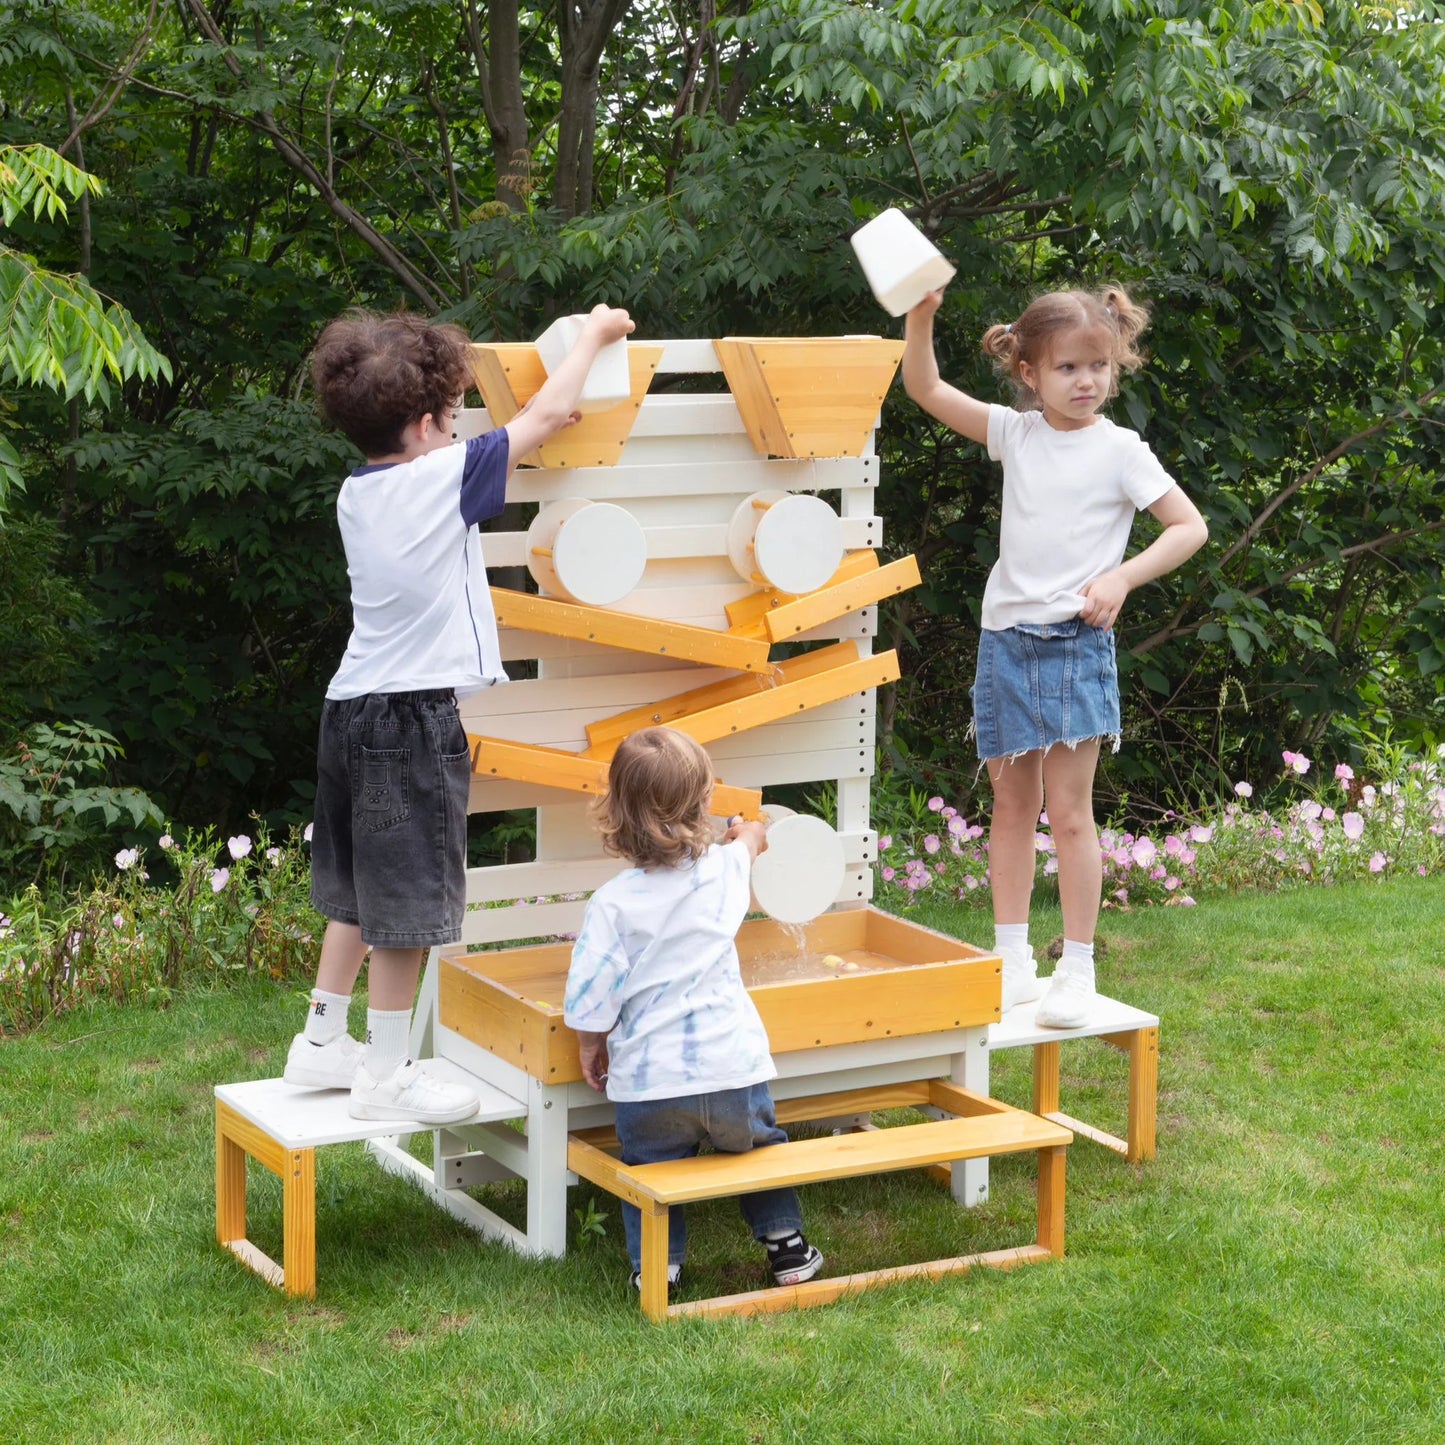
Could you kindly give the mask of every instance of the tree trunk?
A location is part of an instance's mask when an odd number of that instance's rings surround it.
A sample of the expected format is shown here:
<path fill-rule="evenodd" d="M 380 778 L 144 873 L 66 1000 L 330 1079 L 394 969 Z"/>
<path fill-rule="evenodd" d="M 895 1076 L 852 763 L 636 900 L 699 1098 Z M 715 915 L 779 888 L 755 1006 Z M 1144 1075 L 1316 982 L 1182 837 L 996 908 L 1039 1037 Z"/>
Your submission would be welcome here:
<path fill-rule="evenodd" d="M 490 135 L 495 177 L 495 199 L 514 211 L 525 210 L 531 187 L 531 159 L 529 129 L 522 84 L 518 0 L 493 0 L 487 5 L 485 33 L 477 0 L 467 0 L 466 38 L 477 68 L 483 108 Z"/>
<path fill-rule="evenodd" d="M 608 39 L 627 10 L 629 0 L 563 0 L 559 7 L 559 37 L 562 60 L 562 104 L 558 122 L 557 161 L 552 202 L 566 220 L 589 211 L 592 203 L 592 150 L 600 81 L 600 59 Z"/>

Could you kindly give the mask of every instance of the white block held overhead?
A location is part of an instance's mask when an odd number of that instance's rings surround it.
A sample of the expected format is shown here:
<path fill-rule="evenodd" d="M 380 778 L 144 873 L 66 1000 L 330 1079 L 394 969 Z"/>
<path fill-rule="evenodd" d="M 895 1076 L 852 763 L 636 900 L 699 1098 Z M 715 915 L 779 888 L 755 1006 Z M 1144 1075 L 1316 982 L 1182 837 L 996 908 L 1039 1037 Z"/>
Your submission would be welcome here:
<path fill-rule="evenodd" d="M 618 340 L 601 348 L 588 373 L 576 409 L 584 414 L 606 411 L 631 398 L 631 381 L 626 340 Z M 561 317 L 545 330 L 535 341 L 539 358 L 549 375 L 554 373 L 575 345 L 587 320 L 584 314 Z"/>
<path fill-rule="evenodd" d="M 852 234 L 850 240 L 876 299 L 883 308 L 895 317 L 903 315 L 924 299 L 927 293 L 945 285 L 953 278 L 956 269 L 901 210 L 889 208 Z"/>

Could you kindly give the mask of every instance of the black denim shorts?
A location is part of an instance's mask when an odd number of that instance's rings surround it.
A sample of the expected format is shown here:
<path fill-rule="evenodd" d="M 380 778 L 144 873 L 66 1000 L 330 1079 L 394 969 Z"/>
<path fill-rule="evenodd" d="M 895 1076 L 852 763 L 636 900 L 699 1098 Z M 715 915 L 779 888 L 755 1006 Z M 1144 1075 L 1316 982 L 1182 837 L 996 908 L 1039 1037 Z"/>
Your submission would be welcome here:
<path fill-rule="evenodd" d="M 318 743 L 318 780 L 312 842 L 311 902 L 326 918 L 359 926 L 364 943 L 384 947 L 429 947 L 459 940 L 465 908 L 466 825 L 471 769 L 466 738 L 451 690 L 369 695 L 324 703 Z"/>

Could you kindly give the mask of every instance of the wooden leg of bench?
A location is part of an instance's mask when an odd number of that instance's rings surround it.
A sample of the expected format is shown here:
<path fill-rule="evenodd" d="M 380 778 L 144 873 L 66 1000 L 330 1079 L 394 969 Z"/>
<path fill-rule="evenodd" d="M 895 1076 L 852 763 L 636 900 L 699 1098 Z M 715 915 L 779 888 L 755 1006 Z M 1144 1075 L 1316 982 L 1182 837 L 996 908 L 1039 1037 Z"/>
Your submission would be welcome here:
<path fill-rule="evenodd" d="M 641 1204 L 641 1308 L 648 1320 L 660 1322 L 667 1318 L 669 1223 L 669 1211 L 667 1206 L 648 1201 Z"/>
<path fill-rule="evenodd" d="M 1033 1045 L 1032 1112 L 1042 1117 L 1046 1117 L 1059 1110 L 1061 1043 L 1054 1042 Z"/>
<path fill-rule="evenodd" d="M 1129 1058 L 1128 1148 L 1126 1158 L 1135 1163 L 1155 1158 L 1156 1148 L 1158 1049 L 1158 1028 L 1145 1028 L 1134 1031 L 1130 1041 Z"/>
<path fill-rule="evenodd" d="M 315 1148 L 288 1150 L 283 1178 L 283 1256 L 285 1293 L 293 1297 L 314 1298 L 316 1290 L 315 1171 Z"/>
<path fill-rule="evenodd" d="M 228 1135 L 226 1115 L 218 1107 L 216 1118 L 216 1230 L 218 1242 L 224 1247 L 246 1238 L 246 1154 L 243 1148 Z"/>
<path fill-rule="evenodd" d="M 1066 1145 L 1038 1150 L 1038 1245 L 1056 1257 L 1063 1257 L 1064 1251 Z"/>

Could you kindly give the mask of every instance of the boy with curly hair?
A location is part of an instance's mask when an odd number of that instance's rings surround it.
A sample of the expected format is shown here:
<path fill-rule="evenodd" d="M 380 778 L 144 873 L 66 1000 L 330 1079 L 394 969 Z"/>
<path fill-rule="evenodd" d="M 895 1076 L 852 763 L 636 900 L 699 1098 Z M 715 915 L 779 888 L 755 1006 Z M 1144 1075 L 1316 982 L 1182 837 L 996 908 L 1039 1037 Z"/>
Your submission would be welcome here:
<path fill-rule="evenodd" d="M 437 1076 L 408 1058 L 412 1010 L 424 951 L 460 939 L 465 902 L 466 824 L 471 767 L 456 698 L 505 681 L 477 524 L 499 514 L 515 462 L 578 418 L 574 408 L 597 351 L 634 329 L 626 311 L 599 305 L 592 311 L 572 352 L 507 426 L 460 444 L 453 441 L 453 415 L 470 383 L 467 336 L 460 328 L 406 315 L 347 314 L 324 328 L 312 358 L 312 373 L 321 408 L 367 459 L 342 483 L 337 511 L 351 584 L 353 631 L 322 708 L 312 852 L 312 903 L 328 919 L 305 1027 L 290 1046 L 284 1078 L 299 1087 L 349 1089 L 353 1117 L 451 1123 L 477 1112 L 475 1091 Z M 371 953 L 366 1044 L 351 1038 L 346 1023 L 351 994 L 368 949 Z"/>

